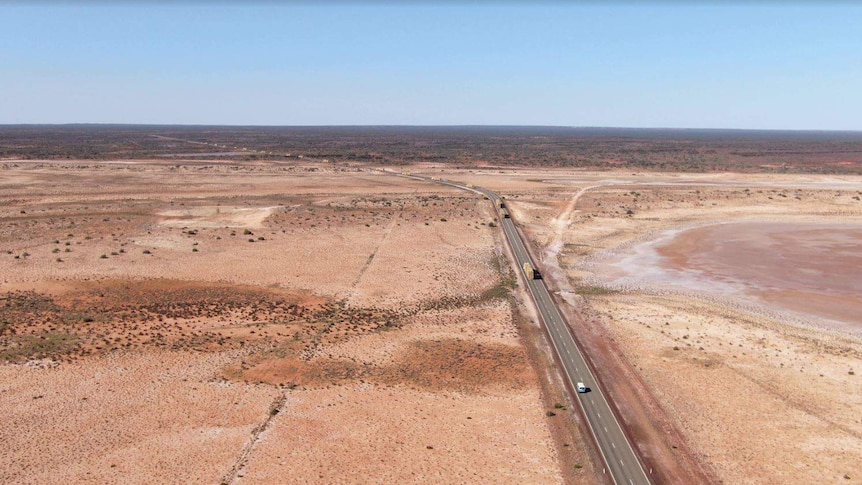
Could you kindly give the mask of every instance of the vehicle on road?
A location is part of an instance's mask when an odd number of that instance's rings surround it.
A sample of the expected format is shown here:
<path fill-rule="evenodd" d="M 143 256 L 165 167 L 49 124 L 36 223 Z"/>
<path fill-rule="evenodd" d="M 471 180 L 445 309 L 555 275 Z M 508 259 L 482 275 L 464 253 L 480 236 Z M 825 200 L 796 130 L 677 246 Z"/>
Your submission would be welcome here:
<path fill-rule="evenodd" d="M 507 219 L 511 217 L 510 213 L 504 208 L 505 209 L 501 209 L 501 214 L 504 216 L 502 217 Z"/>
<path fill-rule="evenodd" d="M 541 279 L 540 273 L 528 262 L 525 262 L 523 265 L 524 272 L 527 279 Z"/>
<path fill-rule="evenodd" d="M 585 396 L 577 400 L 604 461 L 608 472 L 614 484 L 647 485 L 651 483 L 630 441 L 616 417 L 610 405 L 601 391 L 590 397 Z M 565 320 L 546 286 L 541 282 L 525 281 L 528 291 L 543 324 L 565 376 L 570 389 L 575 390 L 577 394 L 590 393 L 591 389 L 582 382 L 574 382 L 570 376 L 592 377 L 585 356 L 581 353 Z M 526 280 L 542 279 L 542 275 L 533 267 L 526 244 L 517 231 L 513 218 L 508 221 L 501 219 L 502 225 L 506 239 L 516 261 L 521 264 Z M 480 188 L 476 190 L 492 200 L 499 211 L 507 208 L 503 200 L 492 191 Z M 467 189 L 464 185 L 443 180 L 437 182 L 458 188 Z"/>

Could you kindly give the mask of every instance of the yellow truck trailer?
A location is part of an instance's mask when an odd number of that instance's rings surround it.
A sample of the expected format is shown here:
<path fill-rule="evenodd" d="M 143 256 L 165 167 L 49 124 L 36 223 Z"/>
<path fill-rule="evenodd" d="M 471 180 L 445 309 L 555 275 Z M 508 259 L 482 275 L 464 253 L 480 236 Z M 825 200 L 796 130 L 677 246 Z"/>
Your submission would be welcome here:
<path fill-rule="evenodd" d="M 532 267 L 531 263 L 525 262 L 523 265 L 523 269 L 526 277 L 528 280 L 535 279 L 541 279 L 541 276 L 538 270 Z"/>

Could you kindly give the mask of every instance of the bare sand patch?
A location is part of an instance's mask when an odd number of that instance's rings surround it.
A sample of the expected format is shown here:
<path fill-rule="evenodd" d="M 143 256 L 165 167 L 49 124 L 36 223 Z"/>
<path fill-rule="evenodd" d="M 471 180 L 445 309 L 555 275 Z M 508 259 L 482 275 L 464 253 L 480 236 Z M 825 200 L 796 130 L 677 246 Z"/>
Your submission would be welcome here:
<path fill-rule="evenodd" d="M 161 211 L 156 214 L 164 218 L 160 224 L 175 227 L 210 228 L 224 227 L 239 228 L 262 228 L 264 221 L 279 207 L 259 207 L 253 208 L 241 207 L 204 206 L 180 210 L 175 209 Z"/>
<path fill-rule="evenodd" d="M 278 392 L 271 387 L 234 384 L 219 380 L 220 367 L 237 357 L 227 354 L 158 353 L 116 354 L 79 363 L 43 368 L 19 365 L 0 365 L 0 400 L 4 414 L 0 431 L 0 479 L 5 483 L 40 484 L 91 483 L 177 483 L 216 483 L 229 468 L 248 439 L 249 433 L 266 415 L 266 409 Z"/>
<path fill-rule="evenodd" d="M 326 387 L 353 381 L 386 383 L 390 385 L 403 384 L 431 390 L 452 390 L 465 393 L 478 392 L 488 387 L 522 388 L 534 379 L 523 351 L 517 347 L 491 344 L 479 344 L 463 340 L 450 338 L 446 339 L 420 339 L 401 346 L 391 360 L 381 365 L 369 365 L 342 358 L 322 357 L 308 361 L 300 358 L 288 357 L 264 360 L 242 373 L 245 380 L 309 388 Z"/>
<path fill-rule="evenodd" d="M 559 472 L 552 464 L 555 460 L 552 444 L 543 424 L 544 414 L 535 410 L 536 392 L 524 390 L 517 392 L 470 394 L 429 392 L 402 387 L 385 387 L 358 384 L 350 386 L 291 392 L 284 411 L 277 416 L 273 428 L 264 434 L 239 483 L 561 483 Z"/>

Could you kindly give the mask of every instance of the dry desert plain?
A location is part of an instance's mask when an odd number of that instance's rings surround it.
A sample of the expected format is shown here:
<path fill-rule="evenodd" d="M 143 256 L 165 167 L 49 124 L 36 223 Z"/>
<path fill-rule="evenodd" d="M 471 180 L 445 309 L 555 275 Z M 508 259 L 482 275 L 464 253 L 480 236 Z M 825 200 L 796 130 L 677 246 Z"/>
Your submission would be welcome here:
<path fill-rule="evenodd" d="M 4 416 L 0 431 L 0 483 L 543 483 L 595 481 L 594 459 L 578 432 L 575 415 L 527 307 L 511 294 L 516 284 L 488 201 L 451 189 L 344 166 L 258 162 L 19 162 L 2 164 L 0 219 L 0 403 Z"/>
<path fill-rule="evenodd" d="M 625 172 L 573 172 L 521 170 L 498 174 L 476 172 L 450 175 L 506 194 L 514 217 L 534 244 L 534 250 L 570 316 L 574 332 L 589 351 L 600 380 L 615 395 L 617 408 L 647 463 L 669 454 L 684 462 L 693 456 L 707 480 L 724 483 L 862 483 L 862 340 L 862 178 L 851 176 L 684 174 Z"/>
<path fill-rule="evenodd" d="M 0 403 L 2 407 L 0 480 L 11 483 L 110 482 L 141 483 L 591 483 L 607 481 L 578 414 L 562 388 L 534 314 L 520 292 L 489 203 L 469 194 L 347 165 L 173 160 L 169 162 L 4 162 L 0 176 Z M 452 170 L 421 164 L 410 169 L 487 187 L 505 196 L 574 329 L 657 483 L 859 483 L 862 478 L 862 407 L 859 274 L 862 178 L 853 176 L 632 173 L 537 169 Z"/>

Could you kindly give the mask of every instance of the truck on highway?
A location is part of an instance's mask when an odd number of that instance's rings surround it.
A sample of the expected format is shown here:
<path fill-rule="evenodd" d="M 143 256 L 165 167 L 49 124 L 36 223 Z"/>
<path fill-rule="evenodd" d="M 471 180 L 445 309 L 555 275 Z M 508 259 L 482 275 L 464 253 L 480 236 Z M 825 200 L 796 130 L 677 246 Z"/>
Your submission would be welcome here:
<path fill-rule="evenodd" d="M 505 218 L 509 218 L 511 217 L 510 214 L 507 209 L 504 208 L 500 210 L 500 211 L 504 219 Z"/>
<path fill-rule="evenodd" d="M 497 199 L 497 202 L 500 209 L 501 209 L 505 208 L 505 204 L 503 200 L 501 199 Z"/>
<path fill-rule="evenodd" d="M 532 267 L 531 263 L 525 262 L 523 265 L 523 269 L 527 279 L 541 279 L 541 276 L 538 270 Z"/>

